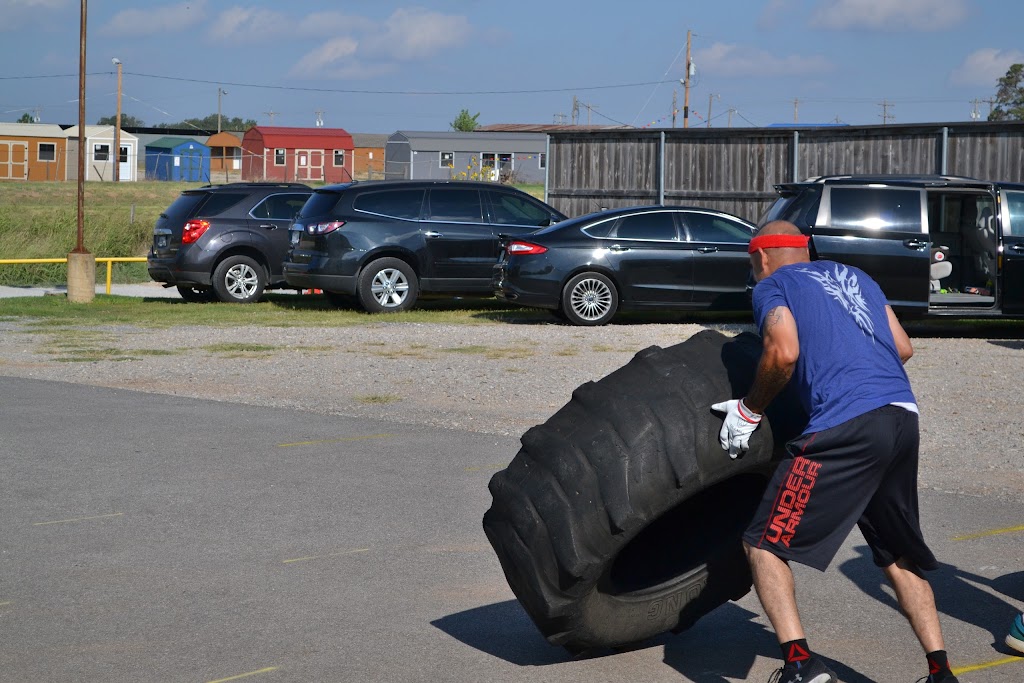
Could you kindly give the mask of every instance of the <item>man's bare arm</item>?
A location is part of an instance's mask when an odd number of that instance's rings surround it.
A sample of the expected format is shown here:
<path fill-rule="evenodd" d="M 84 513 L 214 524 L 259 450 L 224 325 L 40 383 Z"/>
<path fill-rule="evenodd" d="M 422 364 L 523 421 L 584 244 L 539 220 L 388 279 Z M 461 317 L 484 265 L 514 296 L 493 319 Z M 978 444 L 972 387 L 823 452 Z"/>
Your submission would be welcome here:
<path fill-rule="evenodd" d="M 904 364 L 912 357 L 914 352 L 912 344 L 908 336 L 896 316 L 891 307 L 887 305 L 886 311 L 890 329 L 892 333 L 899 356 Z"/>
<path fill-rule="evenodd" d="M 752 388 L 744 400 L 744 404 L 751 410 L 761 413 L 790 380 L 799 356 L 799 338 L 795 321 L 790 310 L 784 306 L 779 306 L 768 312 L 763 325 L 763 351 Z"/>

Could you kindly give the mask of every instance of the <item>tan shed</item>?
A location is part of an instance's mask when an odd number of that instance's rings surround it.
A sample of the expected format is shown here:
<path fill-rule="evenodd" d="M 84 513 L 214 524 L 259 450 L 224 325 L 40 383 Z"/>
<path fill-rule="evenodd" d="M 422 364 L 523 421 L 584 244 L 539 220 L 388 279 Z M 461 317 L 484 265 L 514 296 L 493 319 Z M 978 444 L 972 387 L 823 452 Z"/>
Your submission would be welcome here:
<path fill-rule="evenodd" d="M 0 123 L 0 180 L 43 181 L 64 181 L 66 176 L 67 138 L 60 126 L 53 124 L 21 123 Z"/>
<path fill-rule="evenodd" d="M 210 168 L 211 174 L 219 172 L 241 172 L 242 148 L 240 135 L 230 132 L 224 131 L 210 136 L 206 144 L 210 149 Z"/>
<path fill-rule="evenodd" d="M 353 175 L 355 179 L 364 180 L 383 179 L 385 169 L 384 156 L 388 135 L 384 134 L 366 134 L 352 133 L 354 147 L 353 162 L 354 162 Z"/>
<path fill-rule="evenodd" d="M 114 126 L 89 125 L 85 127 L 85 181 L 111 181 L 113 177 L 113 165 L 116 159 L 113 153 L 114 141 Z M 119 138 L 119 179 L 123 182 L 137 180 L 138 168 L 138 138 L 122 129 Z M 78 126 L 74 126 L 63 132 L 67 139 L 68 151 L 67 180 L 78 180 Z"/>

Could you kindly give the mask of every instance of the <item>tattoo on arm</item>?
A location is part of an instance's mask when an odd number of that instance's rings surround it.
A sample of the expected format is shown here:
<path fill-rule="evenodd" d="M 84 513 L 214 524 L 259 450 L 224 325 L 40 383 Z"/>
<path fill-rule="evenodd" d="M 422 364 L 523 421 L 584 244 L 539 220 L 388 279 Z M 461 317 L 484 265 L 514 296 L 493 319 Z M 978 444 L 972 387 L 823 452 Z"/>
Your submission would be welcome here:
<path fill-rule="evenodd" d="M 782 306 L 777 306 L 768 312 L 762 327 L 763 327 L 763 333 L 766 337 L 770 333 L 771 329 L 777 326 L 782 321 L 783 317 Z"/>

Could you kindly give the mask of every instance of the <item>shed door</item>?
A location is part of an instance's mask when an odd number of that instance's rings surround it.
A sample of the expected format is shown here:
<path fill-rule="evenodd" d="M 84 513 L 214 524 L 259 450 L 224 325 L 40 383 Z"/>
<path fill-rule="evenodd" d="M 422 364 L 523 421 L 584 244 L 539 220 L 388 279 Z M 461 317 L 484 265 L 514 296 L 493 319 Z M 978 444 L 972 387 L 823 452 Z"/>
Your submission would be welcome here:
<path fill-rule="evenodd" d="M 119 181 L 133 181 L 134 177 L 132 165 L 130 161 L 133 155 L 131 146 L 124 145 L 120 145 L 118 162 L 119 166 Z"/>
<path fill-rule="evenodd" d="M 298 181 L 320 181 L 324 180 L 324 154 L 323 150 L 296 150 L 295 154 L 296 164 L 296 171 L 295 176 Z"/>
<path fill-rule="evenodd" d="M 0 141 L 0 179 L 28 180 L 28 142 Z"/>

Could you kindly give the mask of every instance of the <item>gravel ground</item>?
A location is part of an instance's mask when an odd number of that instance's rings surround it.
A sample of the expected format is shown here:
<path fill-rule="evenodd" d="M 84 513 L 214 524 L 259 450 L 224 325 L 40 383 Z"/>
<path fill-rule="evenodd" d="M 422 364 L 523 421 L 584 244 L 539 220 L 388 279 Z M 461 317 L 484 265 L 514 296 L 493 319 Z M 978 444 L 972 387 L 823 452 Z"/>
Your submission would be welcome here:
<path fill-rule="evenodd" d="M 345 415 L 516 436 L 552 415 L 581 383 L 603 377 L 649 345 L 670 346 L 709 326 L 730 335 L 752 328 L 741 324 L 643 324 L 582 328 L 553 324 L 436 325 L 382 322 L 357 328 L 236 328 L 182 327 L 156 330 L 125 326 L 52 331 L 6 320 L 0 323 L 0 376 L 16 376 Z M 1024 350 L 1024 342 L 1012 340 L 915 336 L 916 355 L 907 366 L 922 412 L 921 486 L 934 490 L 1020 499 L 1024 486 L 1021 446 L 1024 424 L 1015 405 L 1021 383 L 1015 371 Z"/>

